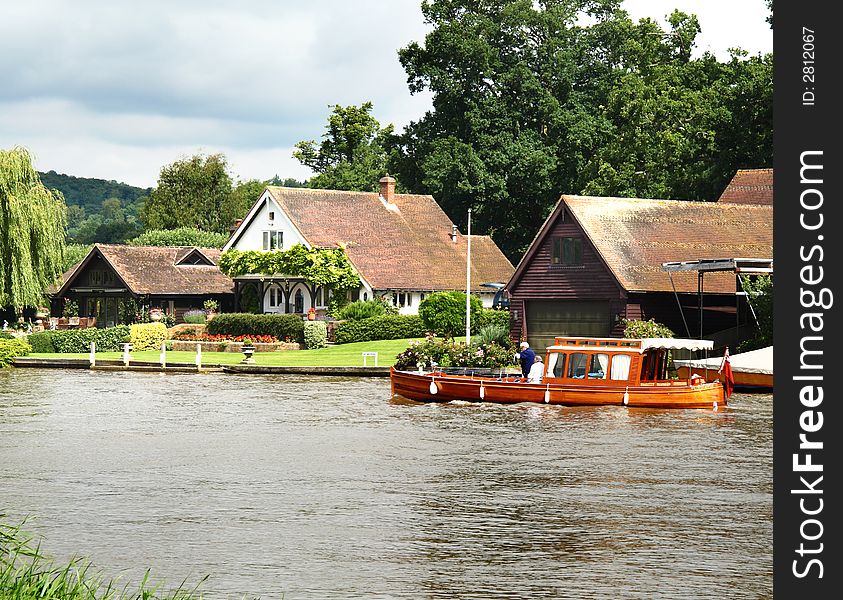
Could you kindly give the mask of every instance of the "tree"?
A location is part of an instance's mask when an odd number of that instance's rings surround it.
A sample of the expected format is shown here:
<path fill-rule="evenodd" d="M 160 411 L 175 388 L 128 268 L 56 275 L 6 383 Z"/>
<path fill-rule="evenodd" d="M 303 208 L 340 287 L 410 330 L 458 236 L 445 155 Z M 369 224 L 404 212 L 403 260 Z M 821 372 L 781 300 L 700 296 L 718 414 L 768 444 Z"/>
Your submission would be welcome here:
<path fill-rule="evenodd" d="M 179 160 L 161 169 L 158 184 L 141 210 L 141 216 L 146 229 L 172 229 L 183 226 L 195 227 L 206 231 L 227 232 L 231 224 L 224 220 L 222 209 L 232 191 L 232 181 L 227 169 L 227 160 L 223 154 L 215 154 L 207 156 L 196 154 L 191 157 Z"/>
<path fill-rule="evenodd" d="M 66 209 L 62 195 L 45 189 L 33 167 L 30 153 L 25 149 L 17 147 L 10 150 L 0 150 L 0 307 L 11 307 L 18 309 L 37 306 L 41 303 L 48 286 L 58 282 L 62 272 L 64 248 L 64 233 L 66 222 Z"/>
<path fill-rule="evenodd" d="M 221 209 L 221 218 L 224 223 L 227 223 L 229 228 L 233 226 L 234 222 L 238 219 L 243 219 L 269 183 L 254 179 L 243 182 L 239 182 L 234 188 L 229 196 L 223 202 Z"/>
<path fill-rule="evenodd" d="M 461 333 L 465 333 L 466 323 L 466 297 L 465 293 L 457 291 L 435 292 L 427 296 L 419 305 L 418 313 L 425 327 L 439 335 L 452 338 Z M 471 295 L 470 300 L 470 314 L 472 322 L 475 322 L 482 310 L 482 302 L 477 296 Z"/>
<path fill-rule="evenodd" d="M 421 5 L 430 30 L 422 44 L 412 43 L 398 52 L 412 94 L 428 89 L 433 95 L 433 110 L 408 126 L 399 141 L 400 151 L 390 155 L 389 170 L 412 192 L 432 194 L 455 223 L 464 226 L 468 207 L 472 208 L 477 228 L 489 232 L 508 257 L 517 261 L 562 193 L 617 194 L 679 199 L 712 199 L 737 168 L 771 165 L 771 74 L 769 58 L 736 56 L 730 62 L 720 63 L 710 54 L 694 60 L 691 53 L 700 27 L 695 17 L 676 12 L 670 16 L 667 32 L 649 18 L 634 23 L 620 7 L 620 0 L 489 0 L 481 3 L 462 0 L 432 0 Z"/>
<path fill-rule="evenodd" d="M 362 191 L 376 191 L 379 179 L 385 175 L 389 148 L 395 146 L 395 137 L 392 124 L 381 129 L 380 123 L 370 114 L 373 108 L 372 102 L 365 102 L 359 107 L 334 105 L 321 143 L 311 140 L 298 142 L 293 156 L 317 174 L 308 181 L 308 187 L 327 189 Z"/>
<path fill-rule="evenodd" d="M 194 246 L 204 248 L 221 248 L 228 240 L 228 234 L 203 231 L 189 227 L 181 227 L 176 229 L 164 230 L 148 230 L 126 242 L 127 244 L 137 246 Z"/>

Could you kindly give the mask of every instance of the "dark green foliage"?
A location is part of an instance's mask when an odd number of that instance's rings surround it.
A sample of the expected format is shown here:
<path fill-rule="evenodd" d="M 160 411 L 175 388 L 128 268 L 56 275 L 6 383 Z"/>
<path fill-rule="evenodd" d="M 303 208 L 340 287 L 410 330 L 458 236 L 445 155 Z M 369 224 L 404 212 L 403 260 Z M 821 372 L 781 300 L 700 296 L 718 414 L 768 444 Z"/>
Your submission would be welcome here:
<path fill-rule="evenodd" d="M 367 341 L 397 339 L 421 337 L 425 334 L 426 329 L 420 317 L 416 315 L 384 315 L 353 321 L 348 321 L 338 325 L 335 332 L 337 344 Z"/>
<path fill-rule="evenodd" d="M 11 332 L 7 331 L 0 331 L 0 339 L 13 339 L 17 336 L 14 336 Z"/>
<path fill-rule="evenodd" d="M 414 193 L 431 193 L 455 223 L 464 227 L 468 207 L 473 208 L 473 227 L 492 236 L 513 263 L 518 260 L 562 193 L 707 200 L 716 199 L 737 168 L 768 167 L 772 165 L 772 56 L 747 57 L 739 53 L 723 63 L 708 54 L 694 60 L 690 57 L 700 27 L 695 17 L 674 11 L 665 30 L 650 18 L 634 22 L 621 8 L 620 0 L 483 1 L 432 0 L 421 5 L 430 30 L 422 44 L 414 42 L 398 52 L 412 93 L 427 91 L 433 95 L 433 109 L 407 127 L 400 138 L 400 151 L 390 156 L 389 171 Z"/>
<path fill-rule="evenodd" d="M 624 320 L 624 337 L 633 339 L 646 338 L 670 338 L 675 336 L 674 332 L 666 326 L 651 319 L 646 321 L 640 320 Z"/>
<path fill-rule="evenodd" d="M 45 173 L 39 173 L 40 178 L 45 187 L 58 190 L 62 193 L 68 206 L 76 205 L 84 208 L 88 214 L 98 213 L 104 201 L 111 198 L 119 199 L 124 206 L 137 205 L 150 192 L 152 188 L 141 188 L 122 183 L 93 178 L 86 178 L 57 173 L 51 170 Z"/>
<path fill-rule="evenodd" d="M 453 367 L 502 369 L 514 364 L 514 354 L 509 348 L 503 347 L 493 342 L 489 343 L 465 345 L 464 343 L 451 340 L 439 340 L 428 337 L 424 342 L 411 342 L 409 348 L 397 356 L 393 367 L 401 370 L 430 369 L 434 366 L 445 367 Z"/>
<path fill-rule="evenodd" d="M 291 314 L 262 314 L 240 313 L 223 313 L 215 316 L 207 325 L 207 330 L 210 335 L 228 335 L 232 336 L 251 335 L 273 335 L 279 340 L 284 340 L 288 338 L 292 341 L 301 342 L 303 338 L 304 323 L 300 316 Z"/>
<path fill-rule="evenodd" d="M 315 349 L 327 347 L 327 324 L 323 321 L 304 321 L 303 336 L 305 349 Z"/>
<path fill-rule="evenodd" d="M 383 315 L 387 313 L 386 304 L 379 299 L 371 299 L 371 300 L 351 302 L 342 307 L 335 315 L 338 320 L 359 320 Z"/>
<path fill-rule="evenodd" d="M 483 326 L 477 329 L 477 334 L 472 338 L 472 343 L 479 345 L 488 344 L 493 342 L 500 346 L 508 349 L 514 346 L 509 334 L 509 328 L 497 324 L 492 323 Z"/>
<path fill-rule="evenodd" d="M 191 227 L 180 227 L 175 229 L 163 229 L 149 230 L 127 241 L 127 244 L 137 246 L 194 246 L 204 248 L 222 248 L 228 239 L 229 234 L 204 231 Z"/>
<path fill-rule="evenodd" d="M 460 334 L 465 334 L 466 322 L 466 293 L 456 291 L 436 292 L 429 295 L 420 303 L 418 311 L 426 329 L 444 337 L 452 338 Z M 481 300 L 475 296 L 471 296 L 470 305 L 470 314 L 472 322 L 476 320 L 483 309 Z"/>
<path fill-rule="evenodd" d="M 15 357 L 28 355 L 32 350 L 31 345 L 25 339 L 19 338 L 13 339 L 0 339 L 0 368 L 8 366 Z"/>
<path fill-rule="evenodd" d="M 65 249 L 63 267 L 63 271 L 66 272 L 79 263 L 85 258 L 92 248 L 92 245 L 84 244 L 66 244 Z"/>
<path fill-rule="evenodd" d="M 52 341 L 54 331 L 42 331 L 44 332 L 39 332 L 28 335 L 28 341 L 32 348 L 32 353 L 57 353 Z"/>
<path fill-rule="evenodd" d="M 128 340 L 130 335 L 130 328 L 124 324 L 109 328 L 92 328 L 73 330 L 58 330 L 41 332 L 31 336 L 49 336 L 49 341 L 42 339 L 37 339 L 38 348 L 49 348 L 48 343 L 52 344 L 53 350 L 43 350 L 47 352 L 68 353 L 86 353 L 90 351 L 90 342 L 95 342 L 97 352 L 112 352 L 120 350 L 120 344 Z"/>
<path fill-rule="evenodd" d="M 764 275 L 755 277 L 741 276 L 741 286 L 747 294 L 747 301 L 751 306 L 758 321 L 758 329 L 756 335 L 751 339 L 739 344 L 736 350 L 742 352 L 762 348 L 773 344 L 773 309 L 774 293 L 772 277 Z"/>

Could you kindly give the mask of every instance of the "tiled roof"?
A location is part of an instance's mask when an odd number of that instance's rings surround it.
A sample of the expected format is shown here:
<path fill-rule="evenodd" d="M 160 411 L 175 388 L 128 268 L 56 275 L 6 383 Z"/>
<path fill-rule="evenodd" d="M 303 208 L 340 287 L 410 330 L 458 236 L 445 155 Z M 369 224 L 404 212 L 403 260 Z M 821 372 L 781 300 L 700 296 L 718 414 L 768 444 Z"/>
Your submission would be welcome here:
<path fill-rule="evenodd" d="M 454 243 L 450 237 L 453 223 L 430 195 L 394 194 L 392 205 L 386 205 L 377 193 L 355 192 L 297 188 L 269 187 L 270 192 L 311 246 L 332 247 L 343 244 L 349 259 L 361 275 L 376 290 L 448 290 L 465 288 L 467 237 L 458 232 Z M 481 291 L 479 284 L 489 282 L 506 282 L 515 270 L 490 237 L 471 235 L 472 290 Z"/>
<path fill-rule="evenodd" d="M 660 265 L 665 262 L 723 258 L 773 258 L 773 207 L 768 205 L 744 205 L 719 202 L 701 202 L 572 196 L 561 198 L 626 291 L 672 291 L 670 278 Z M 704 277 L 704 291 L 733 293 L 735 289 L 734 273 L 707 273 Z M 672 275 L 678 292 L 697 292 L 697 272 L 679 272 Z"/>
<path fill-rule="evenodd" d="M 185 257 L 193 247 L 169 247 L 96 244 L 88 257 L 63 275 L 64 287 L 73 276 L 87 261 L 91 254 L 98 251 L 115 270 L 117 274 L 136 295 L 197 295 L 233 293 L 233 281 L 218 270 L 218 266 L 198 265 L 176 265 L 177 259 Z M 216 264 L 221 253 L 219 249 L 201 248 L 201 253 Z"/>
<path fill-rule="evenodd" d="M 739 169 L 719 198 L 719 202 L 742 204 L 756 204 L 773 205 L 773 169 L 768 167 L 763 169 Z"/>

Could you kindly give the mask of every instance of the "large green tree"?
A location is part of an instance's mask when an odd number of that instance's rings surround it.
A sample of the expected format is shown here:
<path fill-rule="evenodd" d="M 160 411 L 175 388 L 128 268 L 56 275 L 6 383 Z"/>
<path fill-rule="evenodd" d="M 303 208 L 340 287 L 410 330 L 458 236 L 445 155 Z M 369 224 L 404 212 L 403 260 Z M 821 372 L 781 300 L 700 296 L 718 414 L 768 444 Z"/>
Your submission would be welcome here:
<path fill-rule="evenodd" d="M 372 102 L 365 102 L 360 107 L 334 105 L 320 143 L 310 140 L 297 143 L 293 156 L 316 173 L 308 182 L 308 187 L 327 189 L 362 191 L 376 191 L 379 179 L 385 175 L 389 149 L 395 147 L 395 135 L 393 125 L 382 126 L 371 114 L 373 107 Z"/>
<path fill-rule="evenodd" d="M 685 199 L 713 199 L 738 167 L 770 166 L 772 154 L 771 93 L 771 62 L 768 56 L 749 59 L 738 52 L 725 64 L 710 56 L 691 58 L 699 26 L 695 17 L 676 12 L 670 15 L 666 30 L 648 18 L 634 23 L 620 7 L 620 0 L 430 0 L 422 3 L 423 16 L 432 27 L 423 44 L 412 43 L 398 52 L 412 93 L 428 90 L 433 93 L 433 110 L 407 128 L 401 139 L 401 154 L 389 168 L 411 191 L 433 194 L 454 221 L 464 225 L 468 207 L 473 208 L 474 226 L 490 234 L 512 260 L 517 261 L 561 193 L 587 193 Z"/>
<path fill-rule="evenodd" d="M 32 159 L 28 151 L 22 148 L 14 148 L 10 150 L 0 150 L 0 307 L 11 307 L 16 309 L 37 306 L 42 302 L 47 287 L 58 281 L 62 273 L 66 216 L 66 207 L 61 194 L 52 192 L 42 184 L 32 164 Z"/>
<path fill-rule="evenodd" d="M 226 157 L 222 154 L 214 154 L 207 156 L 196 154 L 188 158 L 178 160 L 162 168 L 157 185 L 141 210 L 141 216 L 146 229 L 173 229 L 184 226 L 196 228 L 207 231 L 226 232 L 230 225 L 223 213 L 223 208 L 232 192 L 233 185 L 228 170 Z"/>

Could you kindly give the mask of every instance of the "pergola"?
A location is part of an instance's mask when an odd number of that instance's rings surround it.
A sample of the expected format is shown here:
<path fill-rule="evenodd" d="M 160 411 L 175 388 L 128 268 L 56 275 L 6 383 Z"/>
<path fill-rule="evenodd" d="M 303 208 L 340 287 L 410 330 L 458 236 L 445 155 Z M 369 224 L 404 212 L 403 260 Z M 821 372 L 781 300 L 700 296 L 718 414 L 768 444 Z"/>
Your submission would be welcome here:
<path fill-rule="evenodd" d="M 773 259 L 743 258 L 721 258 L 719 259 L 702 259 L 687 261 L 662 263 L 662 269 L 668 273 L 686 330 L 690 333 L 671 273 L 682 271 L 697 271 L 698 286 L 699 338 L 703 337 L 703 305 L 704 275 L 708 272 L 734 272 L 736 279 L 736 297 L 742 296 L 747 297 L 747 303 L 757 324 L 758 320 L 753 307 L 741 285 L 740 274 L 752 275 L 773 274 Z M 736 301 L 736 314 L 738 314 Z"/>

